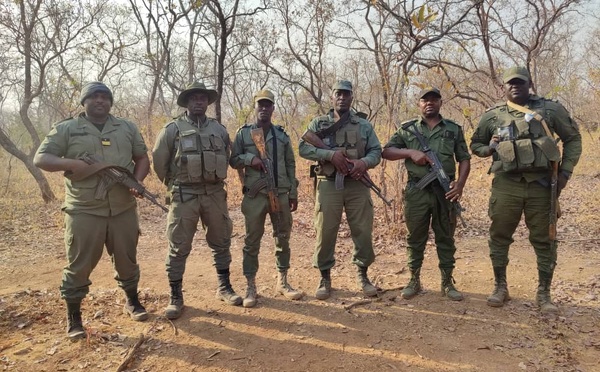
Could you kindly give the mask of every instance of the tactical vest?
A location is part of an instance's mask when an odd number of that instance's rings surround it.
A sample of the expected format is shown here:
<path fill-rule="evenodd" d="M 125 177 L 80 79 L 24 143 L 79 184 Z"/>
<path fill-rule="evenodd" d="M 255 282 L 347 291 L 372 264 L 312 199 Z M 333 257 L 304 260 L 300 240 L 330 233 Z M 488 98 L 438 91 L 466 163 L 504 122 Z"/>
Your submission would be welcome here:
<path fill-rule="evenodd" d="M 333 150 L 340 150 L 350 159 L 360 159 L 365 156 L 365 143 L 360 133 L 360 118 L 354 115 L 352 115 L 349 122 L 336 131 L 335 133 L 328 137 L 323 138 L 323 142 Z M 335 168 L 331 162 L 327 161 L 319 162 L 319 166 L 315 170 L 315 174 L 322 176 L 330 177 L 335 174 Z M 331 122 L 330 117 L 326 115 L 319 118 L 317 128 L 321 128 L 322 124 Z"/>
<path fill-rule="evenodd" d="M 175 170 L 174 175 L 174 180 L 183 183 L 217 183 L 223 181 L 227 175 L 227 160 L 226 145 L 217 131 L 214 131 L 209 122 L 208 128 L 199 129 L 185 120 L 177 120 L 175 123 L 179 133 L 179 141 L 174 159 Z"/>
<path fill-rule="evenodd" d="M 542 171 L 551 169 L 551 161 L 560 161 L 560 152 L 553 138 L 548 136 L 543 128 L 542 123 L 529 115 L 520 115 L 516 117 L 509 113 L 507 107 L 504 106 L 496 109 L 497 116 L 496 121 L 501 124 L 496 127 L 496 133 L 500 138 L 500 142 L 496 150 L 490 172 L 505 172 Z M 545 99 L 530 100 L 530 109 L 545 117 Z"/>

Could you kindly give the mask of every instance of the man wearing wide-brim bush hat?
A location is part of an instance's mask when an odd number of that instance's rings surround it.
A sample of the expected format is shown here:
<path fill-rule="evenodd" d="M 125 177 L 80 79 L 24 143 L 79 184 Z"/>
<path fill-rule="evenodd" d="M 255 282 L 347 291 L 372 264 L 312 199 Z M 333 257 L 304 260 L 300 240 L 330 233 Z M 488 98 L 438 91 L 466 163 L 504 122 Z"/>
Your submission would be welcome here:
<path fill-rule="evenodd" d="M 215 119 L 206 116 L 207 106 L 219 99 L 216 90 L 208 89 L 203 83 L 193 82 L 180 93 L 176 103 L 187 110 L 165 125 L 158 135 L 153 151 L 153 167 L 157 176 L 168 188 L 170 199 L 170 210 L 167 222 L 167 236 L 169 243 L 166 264 L 167 275 L 171 289 L 170 303 L 165 310 L 165 316 L 169 319 L 175 319 L 180 317 L 184 308 L 182 285 L 187 259 L 191 251 L 194 238 L 200 221 L 205 233 L 205 240 L 212 252 L 213 264 L 217 272 L 218 286 L 217 297 L 231 305 L 240 305 L 243 299 L 235 293 L 230 282 L 230 270 L 231 256 L 230 252 L 232 228 L 232 223 L 228 213 L 227 198 L 224 181 L 227 175 L 231 141 L 226 128 Z"/>
<path fill-rule="evenodd" d="M 188 99 L 191 94 L 196 93 L 206 94 L 208 97 L 208 103 L 209 105 L 215 102 L 218 98 L 218 94 L 216 90 L 212 89 L 207 89 L 204 83 L 200 82 L 193 82 L 187 86 L 185 90 L 180 93 L 177 99 L 177 104 L 181 107 L 187 108 Z"/>

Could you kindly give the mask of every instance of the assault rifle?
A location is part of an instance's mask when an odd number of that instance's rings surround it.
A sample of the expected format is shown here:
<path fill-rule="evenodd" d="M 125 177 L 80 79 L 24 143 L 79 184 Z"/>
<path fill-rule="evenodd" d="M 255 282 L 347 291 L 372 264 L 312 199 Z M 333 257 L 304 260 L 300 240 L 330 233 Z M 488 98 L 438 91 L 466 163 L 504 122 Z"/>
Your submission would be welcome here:
<path fill-rule="evenodd" d="M 549 226 L 549 237 L 551 241 L 556 240 L 557 232 L 557 221 L 560 215 L 560 208 L 558 200 L 558 161 L 552 161 L 551 164 L 552 168 L 551 175 L 551 196 L 550 203 Z"/>
<path fill-rule="evenodd" d="M 383 195 L 380 188 L 376 185 L 374 183 L 366 171 L 359 180 L 363 184 L 374 192 L 389 206 L 391 207 L 392 201 L 386 199 Z M 308 143 L 318 148 L 325 149 L 330 149 L 316 133 L 310 130 L 308 130 L 302 135 L 302 139 Z M 344 176 L 341 172 L 336 172 L 336 189 L 339 189 L 337 184 L 338 182 L 338 177 L 342 177 L 341 178 L 342 185 L 344 180 Z M 351 170 L 352 163 L 348 163 L 349 170 Z"/>
<path fill-rule="evenodd" d="M 276 217 L 274 217 L 273 226 L 275 233 L 275 239 L 278 243 L 279 235 L 279 228 L 281 208 L 278 197 L 278 189 L 274 175 L 274 165 L 272 161 L 267 155 L 263 129 L 261 128 L 251 129 L 251 137 L 259 153 L 260 158 L 266 171 L 266 182 L 267 194 L 269 202 L 269 212 Z"/>
<path fill-rule="evenodd" d="M 100 177 L 100 181 L 96 189 L 95 195 L 95 199 L 100 200 L 106 199 L 108 191 L 113 185 L 119 183 L 130 189 L 135 189 L 137 193 L 145 198 L 168 213 L 168 209 L 157 201 L 157 195 L 150 193 L 143 185 L 138 182 L 132 173 L 125 168 L 106 163 L 96 156 L 85 153 L 79 158 L 91 166 L 87 174 L 81 175 L 75 179 L 73 173 L 70 171 L 65 172 L 65 176 L 73 180 L 83 179 L 97 173 Z"/>
<path fill-rule="evenodd" d="M 433 163 L 430 167 L 431 168 L 428 174 L 416 183 L 416 187 L 422 190 L 423 189 L 432 182 L 437 179 L 445 193 L 451 191 L 450 184 L 451 181 L 443 169 L 443 167 L 437 155 L 429 146 L 424 136 L 419 132 L 415 126 L 415 122 L 412 121 L 403 125 L 401 128 L 415 135 L 421 146 L 422 150 Z M 461 213 L 464 210 L 458 201 L 452 201 L 452 208 L 455 215 L 459 218 L 462 223 L 463 227 L 467 227 Z M 412 126 L 414 127 L 414 131 L 409 128 Z"/>

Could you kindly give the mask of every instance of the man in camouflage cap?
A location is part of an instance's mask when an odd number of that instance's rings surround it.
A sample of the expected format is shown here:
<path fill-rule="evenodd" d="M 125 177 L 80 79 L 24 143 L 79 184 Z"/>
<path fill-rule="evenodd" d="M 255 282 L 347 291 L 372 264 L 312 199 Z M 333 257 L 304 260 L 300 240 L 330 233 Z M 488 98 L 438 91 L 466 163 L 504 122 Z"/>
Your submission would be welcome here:
<path fill-rule="evenodd" d="M 560 103 L 530 93 L 532 82 L 527 67 L 510 67 L 503 75 L 504 90 L 507 100 L 492 107 L 481 117 L 478 127 L 472 137 L 470 146 L 473 153 L 481 157 L 493 157 L 490 172 L 494 174 L 488 212 L 491 219 L 489 243 L 490 254 L 495 278 L 495 289 L 486 301 L 489 306 L 500 307 L 509 299 L 506 270 L 509 261 L 508 254 L 515 230 L 524 214 L 530 241 L 536 254 L 539 283 L 535 300 L 543 313 L 557 312 L 558 308 L 551 302 L 550 289 L 557 258 L 557 240 L 551 239 L 549 229 L 551 201 L 551 170 L 553 162 L 560 162 L 558 174 L 558 192 L 564 188 L 578 161 L 582 150 L 582 142 L 578 127 L 565 108 Z M 553 137 L 555 133 L 563 143 L 562 158 Z"/>
<path fill-rule="evenodd" d="M 289 299 L 298 300 L 303 294 L 291 287 L 287 280 L 290 263 L 290 246 L 289 242 L 292 226 L 292 212 L 296 211 L 298 204 L 296 170 L 294 154 L 290 138 L 281 126 L 272 124 L 271 120 L 275 106 L 275 97 L 270 90 L 259 90 L 254 97 L 256 123 L 243 125 L 237 132 L 233 143 L 230 164 L 234 169 L 245 169 L 243 191 L 244 195 L 241 208 L 245 218 L 246 233 L 243 251 L 243 271 L 248 283 L 246 295 L 243 301 L 243 307 L 254 307 L 257 302 L 257 295 L 255 279 L 259 266 L 258 257 L 267 214 L 269 215 L 274 229 L 275 243 L 275 261 L 278 272 L 276 291 Z M 268 165 L 261 158 L 253 138 L 254 130 L 262 131 L 263 140 L 268 161 L 271 165 L 271 170 L 266 170 Z M 272 211 L 268 195 L 267 179 L 271 174 L 277 190 L 274 192 L 279 204 L 280 212 Z"/>
<path fill-rule="evenodd" d="M 126 299 L 124 310 L 133 320 L 140 321 L 147 319 L 148 315 L 138 298 L 139 267 L 136 260 L 137 245 L 140 231 L 134 196 L 139 196 L 135 190 L 130 190 L 121 184 L 115 184 L 107 190 L 105 197 L 97 197 L 97 190 L 100 186 L 101 177 L 90 171 L 90 166 L 79 158 L 85 154 L 100 157 L 107 163 L 129 169 L 140 183 L 149 172 L 149 160 L 145 143 L 136 125 L 130 121 L 110 115 L 113 99 L 112 91 L 102 82 L 89 82 L 82 87 L 80 101 L 85 111 L 77 116 L 55 124 L 38 149 L 34 159 L 34 164 L 45 171 L 65 171 L 65 201 L 62 208 L 65 213 L 65 238 L 68 264 L 64 269 L 60 291 L 67 304 L 67 334 L 71 339 L 85 337 L 81 314 L 81 302 L 89 291 L 91 273 L 101 258 L 104 246 L 111 258 L 118 285 L 125 291 Z"/>
<path fill-rule="evenodd" d="M 193 240 L 199 220 L 205 229 L 206 242 L 211 249 L 218 280 L 217 298 L 231 305 L 241 305 L 242 298 L 236 294 L 231 285 L 229 268 L 231 261 L 230 247 L 231 243 L 232 225 L 227 206 L 227 193 L 224 188 L 230 152 L 230 139 L 226 128 L 215 120 L 206 116 L 206 111 L 209 105 L 217 100 L 218 96 L 215 90 L 207 89 L 203 83 L 194 82 L 179 94 L 177 102 L 180 107 L 186 108 L 185 112 L 164 126 L 158 135 L 153 151 L 153 167 L 158 177 L 168 188 L 170 205 L 167 223 L 168 253 L 166 261 L 166 269 L 171 289 L 170 303 L 165 310 L 165 316 L 170 319 L 176 319 L 181 315 L 184 305 L 182 290 L 182 282 L 187 258 L 191 251 Z"/>
<path fill-rule="evenodd" d="M 411 275 L 410 281 L 401 294 L 404 299 L 411 299 L 421 291 L 420 273 L 426 245 L 429 235 L 429 225 L 433 228 L 441 275 L 441 293 L 456 302 L 463 299 L 462 294 L 455 288 L 453 274 L 456 248 L 454 238 L 457 216 L 451 204 L 460 199 L 470 171 L 470 156 L 461 126 L 441 115 L 442 98 L 439 89 L 432 87 L 426 87 L 419 92 L 417 104 L 421 114 L 418 118 L 403 122 L 398 130 L 385 146 L 382 155 L 383 159 L 394 160 L 405 159 L 405 166 L 408 173 L 408 180 L 404 193 L 404 206 L 405 218 L 408 231 L 407 240 L 408 265 Z M 434 151 L 442 165 L 444 171 L 451 181 L 449 192 L 445 192 L 437 179 L 426 185 L 422 189 L 418 187 L 418 182 L 429 174 L 432 160 L 424 153 L 424 149 L 416 136 L 421 133 L 429 147 Z M 458 175 L 455 169 L 458 161 Z"/>
<path fill-rule="evenodd" d="M 353 99 L 353 87 L 350 81 L 340 80 L 332 88 L 331 100 L 333 107 L 328 114 L 314 119 L 308 124 L 308 130 L 322 139 L 327 148 L 320 148 L 304 139 L 299 142 L 299 154 L 304 158 L 318 162 L 315 208 L 315 227 L 317 231 L 317 240 L 313 260 L 314 267 L 320 270 L 321 280 L 315 294 L 316 298 L 323 300 L 331 296 L 331 281 L 330 272 L 335 263 L 334 253 L 339 227 L 344 209 L 354 244 L 352 261 L 356 266 L 359 287 L 366 296 L 377 296 L 377 288 L 368 280 L 367 269 L 375 260 L 372 242 L 373 214 L 373 204 L 369 188 L 365 187 L 359 180 L 367 170 L 376 166 L 381 161 L 381 146 L 371 123 L 359 116 L 351 107 Z M 335 181 L 338 172 L 343 178 L 343 188 L 339 189 Z"/>

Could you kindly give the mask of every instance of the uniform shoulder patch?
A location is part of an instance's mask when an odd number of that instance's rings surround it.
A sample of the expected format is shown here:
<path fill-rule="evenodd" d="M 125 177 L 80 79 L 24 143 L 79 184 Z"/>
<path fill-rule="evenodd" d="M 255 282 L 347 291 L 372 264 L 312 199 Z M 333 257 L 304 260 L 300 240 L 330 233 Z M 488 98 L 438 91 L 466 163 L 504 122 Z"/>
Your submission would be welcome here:
<path fill-rule="evenodd" d="M 396 124 L 396 126 L 398 129 L 403 127 L 404 125 L 413 124 L 411 123 L 416 123 L 418 120 L 418 118 L 414 118 Z"/>
<path fill-rule="evenodd" d="M 499 102 L 494 105 L 488 108 L 485 112 L 488 112 L 506 105 L 506 103 L 504 102 Z"/>

